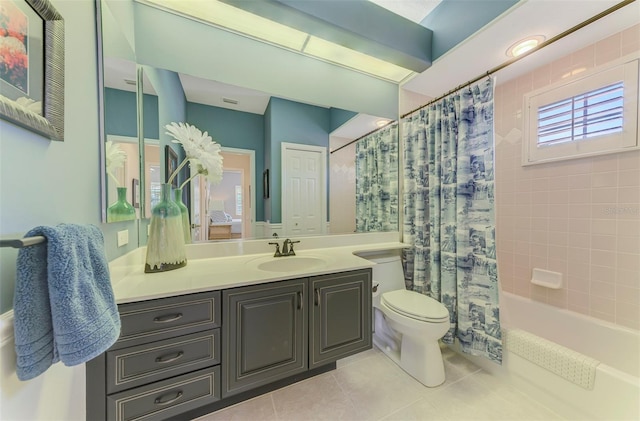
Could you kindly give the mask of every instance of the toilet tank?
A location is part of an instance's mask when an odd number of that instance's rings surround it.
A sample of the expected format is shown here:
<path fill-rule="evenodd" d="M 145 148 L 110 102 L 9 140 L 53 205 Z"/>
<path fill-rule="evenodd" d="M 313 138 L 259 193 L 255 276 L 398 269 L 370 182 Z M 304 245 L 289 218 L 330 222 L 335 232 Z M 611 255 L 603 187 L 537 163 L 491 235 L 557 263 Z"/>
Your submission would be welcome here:
<path fill-rule="evenodd" d="M 376 263 L 372 270 L 372 278 L 373 286 L 378 285 L 377 295 L 389 291 L 401 289 L 405 289 L 404 273 L 400 256 L 401 250 L 395 251 L 358 253 L 358 256 Z"/>

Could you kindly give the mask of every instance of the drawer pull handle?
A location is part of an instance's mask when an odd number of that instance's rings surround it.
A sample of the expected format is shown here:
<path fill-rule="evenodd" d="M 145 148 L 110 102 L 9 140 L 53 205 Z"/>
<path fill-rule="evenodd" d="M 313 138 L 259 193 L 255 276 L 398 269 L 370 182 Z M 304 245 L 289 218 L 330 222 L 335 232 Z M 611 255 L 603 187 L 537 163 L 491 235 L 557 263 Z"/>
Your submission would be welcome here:
<path fill-rule="evenodd" d="M 169 363 L 180 359 L 184 354 L 183 350 L 178 352 L 178 353 L 172 355 L 174 356 L 161 356 L 156 358 L 155 361 L 158 363 L 164 364 Z"/>
<path fill-rule="evenodd" d="M 320 304 L 320 293 L 319 289 L 315 289 L 315 298 L 314 302 L 315 306 L 319 306 Z"/>
<path fill-rule="evenodd" d="M 172 314 L 161 316 L 156 317 L 152 320 L 156 323 L 165 323 L 172 322 L 178 320 L 183 317 L 183 313 L 174 313 L 176 314 Z"/>
<path fill-rule="evenodd" d="M 297 294 L 297 309 L 299 310 L 303 309 L 303 293 L 300 291 L 298 291 Z"/>
<path fill-rule="evenodd" d="M 155 399 L 154 403 L 157 405 L 167 405 L 172 403 L 176 401 L 182 397 L 183 396 L 183 392 L 182 391 L 178 391 L 174 397 L 166 400 L 162 400 L 162 399 L 165 395 L 159 397 Z"/>

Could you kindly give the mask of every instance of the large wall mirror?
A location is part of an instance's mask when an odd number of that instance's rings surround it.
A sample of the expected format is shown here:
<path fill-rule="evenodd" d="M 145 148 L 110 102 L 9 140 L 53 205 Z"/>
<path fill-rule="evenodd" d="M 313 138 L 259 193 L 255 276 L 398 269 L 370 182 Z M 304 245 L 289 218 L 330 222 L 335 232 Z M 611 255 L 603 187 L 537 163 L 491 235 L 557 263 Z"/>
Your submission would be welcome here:
<path fill-rule="evenodd" d="M 137 87 L 139 127 L 138 154 L 140 161 L 140 245 L 146 244 L 146 222 L 160 183 L 167 181 L 166 164 L 173 154 L 181 161 L 185 154 L 165 132 L 164 126 L 172 122 L 187 122 L 210 134 L 224 149 L 224 177 L 220 184 L 212 186 L 198 176 L 183 188 L 183 200 L 190 207 L 193 241 L 270 237 L 274 233 L 285 236 L 382 230 L 398 230 L 397 164 L 398 136 L 397 117 L 398 85 L 287 51 L 134 1 L 119 1 L 119 20 L 133 24 L 135 61 L 139 70 Z M 356 189 L 356 165 L 361 172 L 366 166 L 356 156 L 364 157 L 376 148 L 388 154 L 381 158 L 387 165 L 385 184 L 393 187 L 364 193 L 382 196 L 390 212 L 369 225 L 356 223 L 359 208 Z M 310 176 L 300 173 L 296 165 L 305 161 L 320 171 Z M 382 175 L 370 174 L 365 184 L 382 182 Z M 314 212 L 320 222 L 305 226 L 306 221 Z M 190 176 L 186 170 L 178 178 L 179 185 Z M 190 48 L 179 48 L 187 39 Z M 308 196 L 317 190 L 322 196 Z M 391 172 L 388 165 L 396 166 Z"/>

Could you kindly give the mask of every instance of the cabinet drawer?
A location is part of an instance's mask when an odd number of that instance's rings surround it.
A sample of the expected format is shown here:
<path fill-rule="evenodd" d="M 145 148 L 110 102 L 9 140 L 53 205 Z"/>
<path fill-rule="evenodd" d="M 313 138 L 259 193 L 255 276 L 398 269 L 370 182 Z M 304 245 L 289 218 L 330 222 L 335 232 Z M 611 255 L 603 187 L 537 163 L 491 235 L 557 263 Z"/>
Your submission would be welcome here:
<path fill-rule="evenodd" d="M 187 335 L 143 345 L 129 347 L 107 352 L 107 393 L 112 393 L 160 380 L 188 372 L 219 364 L 220 360 L 220 329 L 213 329 L 208 331 Z"/>
<path fill-rule="evenodd" d="M 122 421 L 127 420 L 163 420 L 214 402 L 220 399 L 219 387 L 220 383 L 220 372 L 218 366 L 144 386 L 107 396 L 107 416 L 108 420 Z"/>
<path fill-rule="evenodd" d="M 121 334 L 119 339 L 112 349 L 125 347 L 214 328 L 220 326 L 220 291 L 194 294 L 129 304 L 123 304 L 119 306 L 119 310 L 121 321 Z"/>

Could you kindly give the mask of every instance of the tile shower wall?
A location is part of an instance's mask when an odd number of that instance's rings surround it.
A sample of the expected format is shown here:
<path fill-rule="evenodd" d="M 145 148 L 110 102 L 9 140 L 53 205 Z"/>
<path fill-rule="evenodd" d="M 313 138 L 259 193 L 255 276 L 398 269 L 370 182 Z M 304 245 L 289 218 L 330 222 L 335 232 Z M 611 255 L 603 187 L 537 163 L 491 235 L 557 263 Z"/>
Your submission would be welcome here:
<path fill-rule="evenodd" d="M 640 50 L 640 25 L 637 25 L 534 70 L 525 75 L 501 84 L 498 77 L 495 99 L 496 151 L 497 242 L 500 277 L 502 290 L 635 329 L 640 329 L 640 151 L 635 151 L 521 167 L 523 94 L 546 86 L 582 69 L 589 69 Z M 530 284 L 532 268 L 539 268 L 563 273 L 564 281 L 563 289 L 553 290 Z"/>

